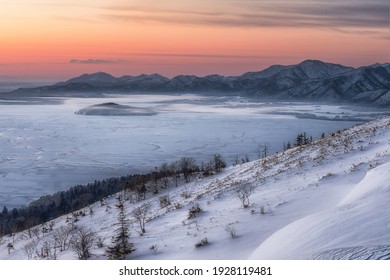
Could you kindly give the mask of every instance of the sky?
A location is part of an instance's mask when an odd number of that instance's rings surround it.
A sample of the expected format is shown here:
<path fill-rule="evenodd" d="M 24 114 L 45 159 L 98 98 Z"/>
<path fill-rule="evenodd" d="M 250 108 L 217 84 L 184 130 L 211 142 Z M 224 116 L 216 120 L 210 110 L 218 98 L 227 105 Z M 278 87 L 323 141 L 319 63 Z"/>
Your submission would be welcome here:
<path fill-rule="evenodd" d="M 239 75 L 249 71 L 258 71 L 275 64 L 289 65 L 298 63 L 306 59 L 314 59 L 356 67 L 377 63 L 390 62 L 390 0 L 190 0 L 1 0 L 0 5 L 0 81 L 59 81 L 83 74 L 104 71 L 116 76 L 158 73 L 170 77 L 182 74 L 192 74 L 203 76 L 210 74 Z"/>

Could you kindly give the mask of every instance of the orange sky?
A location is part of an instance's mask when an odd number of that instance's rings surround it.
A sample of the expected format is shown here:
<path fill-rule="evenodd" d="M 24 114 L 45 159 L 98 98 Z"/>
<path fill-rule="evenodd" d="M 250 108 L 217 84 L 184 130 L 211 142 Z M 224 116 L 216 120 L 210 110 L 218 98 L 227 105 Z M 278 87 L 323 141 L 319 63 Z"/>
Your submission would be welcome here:
<path fill-rule="evenodd" d="M 190 1 L 176 0 L 144 1 L 116 0 L 0 0 L 0 79 L 12 78 L 57 81 L 85 73 L 104 71 L 117 76 L 126 74 L 157 73 L 170 77 L 180 74 L 195 74 L 200 76 L 209 74 L 238 75 L 248 71 L 257 71 L 274 64 L 294 64 L 306 59 L 316 59 L 353 66 L 390 62 L 390 44 L 389 7 L 388 0 L 359 0 L 339 1 L 299 0 L 295 1 L 275 0 L 254 1 L 250 0 L 197 0 Z"/>

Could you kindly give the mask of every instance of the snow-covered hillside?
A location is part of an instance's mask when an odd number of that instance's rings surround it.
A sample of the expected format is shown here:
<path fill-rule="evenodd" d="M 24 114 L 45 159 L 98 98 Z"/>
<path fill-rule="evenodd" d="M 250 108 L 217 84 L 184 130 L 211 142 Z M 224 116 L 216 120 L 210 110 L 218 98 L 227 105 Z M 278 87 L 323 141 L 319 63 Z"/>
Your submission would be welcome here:
<path fill-rule="evenodd" d="M 390 197 L 390 116 L 337 132 L 309 145 L 298 147 L 255 161 L 227 168 L 221 174 L 205 178 L 192 178 L 191 182 L 177 187 L 171 186 L 155 195 L 148 193 L 145 200 L 133 204 L 130 199 L 125 201 L 126 216 L 132 223 L 129 229 L 131 233 L 129 241 L 133 243 L 136 250 L 127 257 L 131 259 L 362 259 L 390 259 L 390 212 L 388 208 Z M 28 259 L 27 245 L 33 246 L 29 258 L 42 258 L 77 259 L 77 254 L 66 246 L 62 252 L 59 247 L 54 248 L 59 231 L 72 225 L 95 231 L 98 237 L 91 251 L 93 259 L 106 259 L 105 248 L 111 244 L 117 225 L 118 209 L 114 206 L 120 193 L 85 209 L 76 221 L 71 214 L 57 219 L 50 225 L 39 226 L 30 238 L 28 232 L 18 233 L 14 236 L 4 236 L 0 242 L 0 259 Z M 150 203 L 145 233 L 141 235 L 139 225 L 130 212 L 146 202 Z M 236 190 L 242 188 L 250 189 L 249 206 L 243 207 Z M 202 210 L 198 216 L 188 219 L 189 209 L 198 203 Z M 161 197 L 169 195 L 170 205 L 161 205 Z M 196 243 L 207 238 L 206 246 L 195 247 Z M 11 243 L 15 248 L 8 250 L 7 245 Z"/>

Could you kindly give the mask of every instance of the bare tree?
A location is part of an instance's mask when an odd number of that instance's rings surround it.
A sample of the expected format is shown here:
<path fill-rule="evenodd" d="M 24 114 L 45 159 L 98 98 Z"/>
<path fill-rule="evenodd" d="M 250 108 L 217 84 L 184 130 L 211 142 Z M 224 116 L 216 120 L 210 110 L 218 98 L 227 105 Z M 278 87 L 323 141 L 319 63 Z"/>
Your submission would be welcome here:
<path fill-rule="evenodd" d="M 11 231 L 10 235 L 12 238 L 12 243 L 15 243 L 16 235 L 16 234 L 20 229 L 20 224 L 15 222 L 13 222 L 10 227 L 10 231 Z"/>
<path fill-rule="evenodd" d="M 1 241 L 3 234 L 4 226 L 3 221 L 4 217 L 3 219 L 3 214 L 4 213 L 0 212 L 0 241 Z"/>
<path fill-rule="evenodd" d="M 131 213 L 134 218 L 139 222 L 141 233 L 140 231 L 140 235 L 144 234 L 146 232 L 145 228 L 145 224 L 147 217 L 149 213 L 150 203 L 148 202 L 149 203 L 144 203 L 140 206 L 136 207 Z"/>
<path fill-rule="evenodd" d="M 53 235 L 53 236 L 60 248 L 60 251 L 63 251 L 67 249 L 69 245 L 69 240 L 71 236 L 73 229 L 71 226 L 62 226 L 56 230 Z"/>
<path fill-rule="evenodd" d="M 41 236 L 41 231 L 39 227 L 40 226 L 36 226 L 32 228 L 31 227 L 31 231 L 34 236 L 38 239 L 40 239 L 44 236 L 42 234 Z"/>
<path fill-rule="evenodd" d="M 212 176 L 213 175 L 215 170 L 214 166 L 214 162 L 212 161 L 205 163 L 202 162 L 201 166 L 201 170 L 204 177 Z"/>
<path fill-rule="evenodd" d="M 57 258 L 56 253 L 55 249 L 53 254 L 52 248 L 53 250 L 55 245 L 48 241 L 45 241 L 43 245 L 40 249 L 41 250 L 36 250 L 36 254 L 38 258 L 43 259 L 55 259 Z"/>
<path fill-rule="evenodd" d="M 33 258 L 34 253 L 36 250 L 37 246 L 39 242 L 39 240 L 33 239 L 33 240 L 29 242 L 22 247 L 23 252 L 25 253 L 29 261 L 30 260 Z"/>
<path fill-rule="evenodd" d="M 245 183 L 240 185 L 235 188 L 235 193 L 236 195 L 240 200 L 244 209 L 248 207 L 250 203 L 249 198 L 252 193 L 254 188 L 253 188 L 252 184 L 248 183 Z"/>
<path fill-rule="evenodd" d="M 150 182 L 151 190 L 153 194 L 158 194 L 159 191 L 158 190 L 159 181 L 160 181 L 157 170 L 157 166 L 154 171 L 153 169 L 150 173 L 151 178 Z"/>
<path fill-rule="evenodd" d="M 178 181 L 180 177 L 178 169 L 178 162 L 174 162 L 170 164 L 169 165 L 169 174 L 170 174 L 172 179 L 174 180 L 176 188 L 178 185 Z"/>
<path fill-rule="evenodd" d="M 235 225 L 229 224 L 228 224 L 224 226 L 224 230 L 229 233 L 229 234 L 231 237 L 232 238 L 236 238 L 237 236 L 237 232 L 234 226 Z"/>
<path fill-rule="evenodd" d="M 159 168 L 159 173 L 161 177 L 161 181 L 160 179 L 161 184 L 161 188 L 165 189 L 168 188 L 169 180 L 170 169 L 168 163 L 163 163 Z"/>
<path fill-rule="evenodd" d="M 91 256 L 90 251 L 93 245 L 96 238 L 96 233 L 83 227 L 78 227 L 75 231 L 70 241 L 70 248 L 77 254 L 79 259 L 81 260 L 85 260 L 89 258 Z"/>
<path fill-rule="evenodd" d="M 143 182 L 141 183 L 136 185 L 135 189 L 136 199 L 138 201 L 146 199 L 145 198 L 146 190 L 146 186 Z"/>
<path fill-rule="evenodd" d="M 38 220 L 34 216 L 30 216 L 25 219 L 24 226 L 27 227 L 27 234 L 26 234 L 30 240 L 33 236 L 33 230 L 34 225 L 38 224 Z"/>
<path fill-rule="evenodd" d="M 258 157 L 259 159 L 267 157 L 269 154 L 270 144 L 266 143 L 262 145 L 259 145 L 258 150 Z"/>
<path fill-rule="evenodd" d="M 226 167 L 226 163 L 222 156 L 223 155 L 217 154 L 216 153 L 213 157 L 214 161 L 214 169 L 216 173 L 220 173 L 222 170 L 222 169 Z"/>
<path fill-rule="evenodd" d="M 184 176 L 184 178 L 187 183 L 190 182 L 190 177 L 192 173 L 196 171 L 197 167 L 195 159 L 191 157 L 182 157 L 178 162 L 178 164 Z"/>

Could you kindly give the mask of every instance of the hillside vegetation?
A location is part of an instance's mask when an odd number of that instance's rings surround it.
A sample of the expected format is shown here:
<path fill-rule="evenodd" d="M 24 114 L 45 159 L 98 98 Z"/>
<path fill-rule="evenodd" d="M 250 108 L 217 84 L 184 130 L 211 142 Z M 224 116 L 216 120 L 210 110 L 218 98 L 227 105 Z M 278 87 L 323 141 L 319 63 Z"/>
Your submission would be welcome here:
<path fill-rule="evenodd" d="M 156 192 L 149 191 L 141 198 L 133 190 L 121 191 L 87 207 L 25 231 L 1 237 L 0 243 L 0 259 L 94 259 L 120 258 L 135 259 L 362 259 L 390 259 L 390 214 L 388 207 L 390 196 L 390 116 L 379 119 L 336 132 L 319 140 L 278 153 L 258 160 L 229 167 L 211 176 L 189 174 L 187 180 L 180 179 L 177 188 L 173 177 L 167 181 L 168 187 L 158 186 Z M 127 251 L 118 247 L 114 255 L 111 250 L 126 232 Z M 88 245 L 88 254 L 80 254 L 80 243 Z M 150 181 L 146 186 L 150 191 L 152 186 Z"/>

